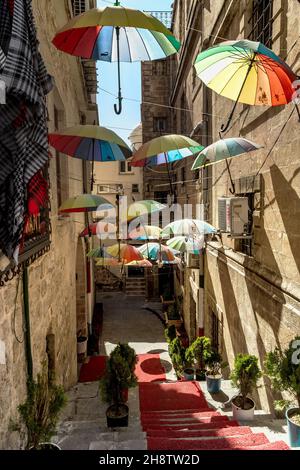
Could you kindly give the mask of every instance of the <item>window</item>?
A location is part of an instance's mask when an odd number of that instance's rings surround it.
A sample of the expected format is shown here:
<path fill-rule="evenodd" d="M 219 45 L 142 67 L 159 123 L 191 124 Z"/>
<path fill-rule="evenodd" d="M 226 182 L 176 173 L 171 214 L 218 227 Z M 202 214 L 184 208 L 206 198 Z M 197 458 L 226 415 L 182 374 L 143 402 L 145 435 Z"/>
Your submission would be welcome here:
<path fill-rule="evenodd" d="M 249 22 L 251 31 L 248 38 L 252 40 L 261 42 L 268 47 L 272 47 L 272 30 L 273 0 L 254 0 L 252 5 L 252 13 Z"/>
<path fill-rule="evenodd" d="M 167 118 L 165 117 L 154 117 L 153 120 L 153 131 L 163 133 L 161 132 L 166 132 L 167 128 Z"/>
<path fill-rule="evenodd" d="M 243 194 L 244 197 L 248 197 L 248 219 L 247 234 L 251 235 L 252 233 L 253 222 L 254 200 L 254 193 L 246 193 L 248 194 Z M 239 251 L 249 256 L 252 256 L 253 241 L 252 238 L 243 238 L 240 240 L 240 244 Z"/>
<path fill-rule="evenodd" d="M 219 334 L 220 334 L 219 330 L 219 326 L 220 322 L 216 313 L 210 308 L 211 318 L 211 333 L 212 347 L 216 350 L 218 351 L 219 349 Z"/>
<path fill-rule="evenodd" d="M 86 0 L 71 0 L 72 10 L 73 15 L 75 16 L 79 15 L 83 13 L 88 9 L 86 4 L 87 4 Z"/>
<path fill-rule="evenodd" d="M 165 60 L 153 61 L 152 66 L 152 74 L 155 75 L 162 76 L 166 76 L 168 73 L 168 64 L 167 60 L 163 59 Z"/>
<path fill-rule="evenodd" d="M 139 185 L 137 184 L 132 184 L 132 193 L 139 193 Z"/>
<path fill-rule="evenodd" d="M 186 177 L 186 169 L 187 168 L 183 167 L 181 169 L 181 185 L 183 186 L 185 185 Z"/>
<path fill-rule="evenodd" d="M 126 161 L 121 161 L 120 164 L 120 171 L 119 169 L 120 174 L 132 173 L 132 168 L 130 162 Z"/>
<path fill-rule="evenodd" d="M 100 194 L 117 194 L 123 190 L 123 185 L 119 184 L 109 184 L 105 185 L 97 185 L 97 193 Z"/>

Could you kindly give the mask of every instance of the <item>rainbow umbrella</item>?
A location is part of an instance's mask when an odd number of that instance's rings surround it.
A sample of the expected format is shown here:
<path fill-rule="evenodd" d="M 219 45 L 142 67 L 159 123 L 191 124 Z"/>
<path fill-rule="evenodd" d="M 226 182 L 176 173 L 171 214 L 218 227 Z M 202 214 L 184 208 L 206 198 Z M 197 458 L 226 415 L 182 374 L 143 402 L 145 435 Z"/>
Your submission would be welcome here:
<path fill-rule="evenodd" d="M 122 161 L 131 156 L 131 150 L 123 140 L 114 132 L 104 127 L 93 125 L 78 125 L 49 135 L 49 142 L 58 151 L 73 157 L 92 162 L 92 168 L 91 191 L 93 191 L 94 176 L 94 162 L 103 162 Z"/>
<path fill-rule="evenodd" d="M 99 222 L 92 223 L 87 227 L 80 233 L 80 237 L 82 237 L 96 235 L 101 239 L 106 239 L 116 235 L 116 227 L 113 223 L 106 222 L 101 221 Z"/>
<path fill-rule="evenodd" d="M 127 266 L 144 267 L 152 267 L 152 263 L 148 260 L 146 259 L 142 259 L 144 260 L 139 260 L 131 261 L 131 262 L 126 264 Z"/>
<path fill-rule="evenodd" d="M 61 213 L 86 212 L 106 210 L 112 209 L 113 205 L 106 199 L 100 196 L 91 194 L 82 194 L 74 197 L 70 198 L 63 202 L 59 209 L 60 214 Z"/>
<path fill-rule="evenodd" d="M 179 251 L 165 246 L 166 245 L 161 245 L 160 243 L 150 242 L 152 243 L 147 243 L 138 248 L 139 252 L 146 258 L 149 260 L 154 261 L 169 262 L 173 262 L 175 261 L 175 257 L 174 255 L 179 253 Z"/>
<path fill-rule="evenodd" d="M 108 254 L 116 258 L 119 258 L 119 261 L 121 261 L 125 264 L 128 263 L 132 261 L 138 261 L 143 259 L 143 257 L 137 248 L 131 245 L 126 244 L 118 243 L 107 248 L 106 250 Z"/>
<path fill-rule="evenodd" d="M 204 237 L 195 238 L 184 236 L 176 236 L 176 237 L 169 239 L 166 243 L 169 247 L 179 251 L 180 253 L 189 252 L 195 254 L 200 254 L 201 250 L 202 248 L 203 250 L 204 242 Z"/>
<path fill-rule="evenodd" d="M 196 170 L 204 165 L 217 163 L 226 159 L 230 158 L 262 148 L 262 146 L 251 141 L 240 137 L 235 138 L 231 138 L 221 139 L 207 147 L 197 156 L 192 167 L 192 170 Z M 210 162 L 206 163 L 207 159 Z"/>
<path fill-rule="evenodd" d="M 173 222 L 167 225 L 162 231 L 162 236 L 181 235 L 187 236 L 194 235 L 198 236 L 203 235 L 215 233 L 217 230 L 213 226 L 208 223 L 201 220 L 195 219 L 182 219 Z"/>
<path fill-rule="evenodd" d="M 134 155 L 131 162 L 132 166 L 144 166 L 149 165 L 149 166 L 172 163 L 200 152 L 204 147 L 188 137 L 181 135 L 173 134 L 175 135 L 166 135 L 155 138 L 142 145 Z"/>
<path fill-rule="evenodd" d="M 137 240 L 158 240 L 161 238 L 161 234 L 162 230 L 160 227 L 147 225 L 138 225 L 140 226 L 133 230 L 129 233 L 129 238 Z"/>
<path fill-rule="evenodd" d="M 265 105 L 272 106 L 285 105 L 291 101 L 294 93 L 293 82 L 298 78 L 286 63 L 271 50 L 261 43 L 247 40 L 236 40 L 223 42 L 200 53 L 197 58 L 195 63 L 195 67 L 198 77 L 210 88 L 221 95 L 235 101 L 234 107 L 229 117 L 227 125 L 221 127 L 222 133 L 227 130 L 238 102 L 253 105 Z"/>
<path fill-rule="evenodd" d="M 128 209 L 127 216 L 128 220 L 132 220 L 143 216 L 164 210 L 166 206 L 156 201 L 152 200 L 142 200 L 134 203 L 130 205 Z"/>
<path fill-rule="evenodd" d="M 147 13 L 137 10 L 121 7 L 117 0 L 114 5 L 98 9 L 92 9 L 74 18 L 69 22 L 58 32 L 53 40 L 53 44 L 59 49 L 70 54 L 84 58 L 118 63 L 118 77 L 119 87 L 118 98 L 119 106 L 115 106 L 115 113 L 120 114 L 122 110 L 122 102 L 120 68 L 120 62 L 150 61 L 164 58 L 177 52 L 180 48 L 180 44 L 169 30 L 155 17 Z"/>
<path fill-rule="evenodd" d="M 87 253 L 87 257 L 92 258 L 106 258 L 107 256 L 107 254 L 104 248 L 102 247 L 99 247 L 92 249 Z M 108 259 L 113 259 L 110 257 L 108 257 Z"/>

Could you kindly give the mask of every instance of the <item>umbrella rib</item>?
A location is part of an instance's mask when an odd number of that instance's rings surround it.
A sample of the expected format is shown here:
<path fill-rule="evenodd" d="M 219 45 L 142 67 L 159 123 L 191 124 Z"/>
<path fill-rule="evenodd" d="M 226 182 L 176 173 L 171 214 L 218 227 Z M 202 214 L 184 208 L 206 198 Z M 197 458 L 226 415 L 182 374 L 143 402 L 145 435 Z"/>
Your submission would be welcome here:
<path fill-rule="evenodd" d="M 138 33 L 145 48 L 146 53 L 148 56 L 149 60 L 151 60 L 151 57 L 145 42 L 139 30 L 141 28 L 137 28 L 136 30 Z"/>
<path fill-rule="evenodd" d="M 245 67 L 245 64 L 244 64 L 240 66 L 232 75 L 228 80 L 222 89 L 221 89 L 220 93 L 221 95 L 228 84 L 233 78 L 241 69 L 241 68 Z M 241 89 L 240 90 L 241 92 Z"/>

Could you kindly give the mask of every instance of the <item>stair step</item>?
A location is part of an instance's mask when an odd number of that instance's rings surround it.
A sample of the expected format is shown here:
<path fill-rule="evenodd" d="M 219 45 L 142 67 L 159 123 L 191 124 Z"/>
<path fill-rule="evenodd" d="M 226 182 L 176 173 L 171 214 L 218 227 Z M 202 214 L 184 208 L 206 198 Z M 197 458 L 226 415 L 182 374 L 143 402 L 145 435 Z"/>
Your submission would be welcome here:
<path fill-rule="evenodd" d="M 147 444 L 146 440 L 138 439 L 139 440 L 133 439 L 129 439 L 131 440 L 126 440 L 121 442 L 111 441 L 103 442 L 105 441 L 95 441 L 90 443 L 89 450 L 143 450 L 147 450 Z"/>
<path fill-rule="evenodd" d="M 171 415 L 166 413 L 158 414 L 160 415 L 153 414 L 149 414 L 145 416 L 145 414 L 141 414 L 141 419 L 143 423 L 148 423 L 146 422 L 151 421 L 158 420 L 156 421 L 175 420 L 180 420 L 180 419 L 184 420 L 196 418 L 207 417 L 217 416 L 221 416 L 219 412 L 208 410 L 206 411 L 200 411 L 193 413 L 182 413 L 175 415 L 176 414 Z"/>
<path fill-rule="evenodd" d="M 251 450 L 290 450 L 289 446 L 283 441 L 276 441 L 278 442 L 273 442 L 268 444 L 264 444 L 252 447 L 251 446 Z M 250 450 L 245 447 L 246 448 L 241 448 L 241 450 Z"/>
<path fill-rule="evenodd" d="M 166 433 L 174 431 L 181 431 L 192 430 L 190 431 L 199 430 L 210 430 L 223 429 L 229 427 L 231 428 L 240 426 L 237 421 L 233 421 L 227 420 L 228 421 L 211 422 L 199 424 L 194 425 L 194 424 L 186 426 L 185 425 L 165 426 L 154 425 L 146 428 L 147 432 L 148 433 L 152 431 L 159 431 L 162 433 L 166 432 Z"/>
<path fill-rule="evenodd" d="M 248 447 L 259 446 L 265 444 L 269 444 L 267 437 L 262 433 L 257 434 L 251 434 L 239 437 L 218 438 L 218 437 L 201 438 L 192 440 L 184 439 L 174 439 L 148 438 L 148 449 L 151 450 L 211 450 L 240 449 L 244 447 Z"/>
<path fill-rule="evenodd" d="M 150 420 L 146 422 L 142 422 L 142 426 L 145 427 L 151 427 L 154 425 L 159 425 L 163 427 L 177 425 L 185 425 L 183 426 L 193 425 L 217 421 L 218 422 L 223 421 L 227 421 L 229 417 L 225 416 L 214 416 L 210 417 L 204 417 L 196 419 L 192 419 L 162 420 Z"/>
<path fill-rule="evenodd" d="M 164 438 L 162 437 L 171 438 L 176 438 L 184 439 L 202 437 L 213 437 L 236 436 L 240 436 L 249 434 L 253 434 L 251 428 L 246 426 L 234 426 L 232 427 L 219 428 L 215 429 L 183 430 L 147 430 L 147 436 L 150 437 Z"/>

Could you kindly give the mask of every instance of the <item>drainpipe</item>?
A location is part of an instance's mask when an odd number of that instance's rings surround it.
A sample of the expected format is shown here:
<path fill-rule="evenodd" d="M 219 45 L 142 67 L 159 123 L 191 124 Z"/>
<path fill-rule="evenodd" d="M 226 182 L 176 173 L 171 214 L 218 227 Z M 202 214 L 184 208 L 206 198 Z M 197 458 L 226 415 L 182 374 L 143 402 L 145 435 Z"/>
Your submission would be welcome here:
<path fill-rule="evenodd" d="M 30 382 L 33 378 L 33 365 L 31 345 L 30 321 L 29 298 L 29 292 L 28 271 L 28 267 L 24 265 L 23 272 L 23 299 L 24 309 L 25 331 L 25 351 L 27 363 L 27 368 L 28 378 Z"/>

